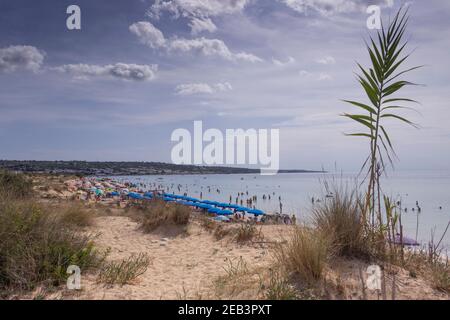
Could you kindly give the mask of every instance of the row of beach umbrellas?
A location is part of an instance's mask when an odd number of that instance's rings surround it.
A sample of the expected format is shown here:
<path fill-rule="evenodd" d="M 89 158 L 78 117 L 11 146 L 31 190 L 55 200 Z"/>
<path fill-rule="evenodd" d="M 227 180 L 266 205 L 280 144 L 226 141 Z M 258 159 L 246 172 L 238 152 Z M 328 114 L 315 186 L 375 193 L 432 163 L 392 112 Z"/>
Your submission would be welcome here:
<path fill-rule="evenodd" d="M 241 206 L 234 204 L 223 203 L 214 201 L 206 200 L 201 200 L 187 196 L 171 194 L 164 193 L 161 197 L 163 201 L 170 202 L 175 202 L 184 205 L 199 208 L 206 210 L 210 213 L 212 213 L 223 216 L 231 215 L 235 212 L 246 212 L 252 214 L 256 216 L 265 214 L 262 210 L 249 208 Z M 154 199 L 154 194 L 150 192 L 147 192 L 142 195 L 138 193 L 134 192 L 129 192 L 127 196 L 133 199 L 139 200 L 150 199 Z M 120 194 L 117 191 L 115 194 L 111 193 L 109 195 L 116 196 Z"/>

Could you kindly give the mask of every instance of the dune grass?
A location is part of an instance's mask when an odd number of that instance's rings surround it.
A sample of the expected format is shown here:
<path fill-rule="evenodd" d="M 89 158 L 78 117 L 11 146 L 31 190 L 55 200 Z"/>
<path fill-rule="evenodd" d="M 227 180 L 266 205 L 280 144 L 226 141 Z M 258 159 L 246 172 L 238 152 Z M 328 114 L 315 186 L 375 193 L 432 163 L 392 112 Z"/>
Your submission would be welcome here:
<path fill-rule="evenodd" d="M 186 228 L 190 220 L 191 214 L 191 209 L 182 205 L 156 200 L 138 204 L 133 206 L 132 217 L 137 218 L 141 225 L 142 230 L 145 232 L 151 232 L 161 227 L 179 227 Z"/>
<path fill-rule="evenodd" d="M 324 270 L 331 253 L 331 248 L 329 239 L 322 233 L 314 229 L 300 226 L 295 226 L 286 244 L 280 244 L 275 248 L 274 255 L 279 265 L 286 269 L 287 272 L 298 276 L 305 286 L 315 285 L 318 281 L 322 279 Z"/>
<path fill-rule="evenodd" d="M 34 194 L 32 185 L 32 181 L 22 174 L 3 170 L 0 170 L 0 196 L 4 198 L 15 199 L 25 199 L 30 197 Z"/>
<path fill-rule="evenodd" d="M 103 267 L 98 276 L 98 282 L 104 283 L 108 285 L 112 285 L 117 284 L 121 286 L 128 284 L 146 272 L 150 262 L 148 255 L 144 253 L 141 253 L 137 255 L 133 255 L 126 259 L 119 261 L 113 261 L 109 262 Z"/>
<path fill-rule="evenodd" d="M 56 286 L 62 284 L 67 278 L 66 270 L 69 265 L 78 265 L 83 272 L 90 268 L 100 266 L 102 259 L 101 255 L 94 249 L 92 236 L 79 234 L 64 223 L 51 210 L 35 202 L 27 201 L 1 200 L 0 205 L 0 295 L 4 296 L 13 290 L 32 290 L 37 284 L 44 283 Z"/>
<path fill-rule="evenodd" d="M 342 256 L 351 257 L 370 258 L 372 250 L 369 237 L 367 237 L 363 216 L 364 205 L 359 196 L 355 191 L 351 192 L 342 187 L 335 186 L 331 188 L 333 196 L 320 203 L 316 204 L 312 211 L 313 215 L 314 225 L 319 232 L 328 235 L 336 254 Z"/>

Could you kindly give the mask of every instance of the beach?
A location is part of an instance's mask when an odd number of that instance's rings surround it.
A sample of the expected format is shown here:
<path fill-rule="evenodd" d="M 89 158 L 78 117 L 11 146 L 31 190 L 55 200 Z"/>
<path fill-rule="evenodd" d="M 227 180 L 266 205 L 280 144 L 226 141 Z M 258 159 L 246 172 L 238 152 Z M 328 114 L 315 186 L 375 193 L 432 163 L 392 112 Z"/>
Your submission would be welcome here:
<path fill-rule="evenodd" d="M 53 299 L 268 299 L 266 290 L 274 276 L 277 265 L 274 253 L 277 246 L 286 243 L 295 226 L 282 224 L 258 225 L 259 236 L 253 240 L 241 243 L 235 241 L 232 236 L 225 236 L 220 239 L 204 225 L 202 213 L 198 212 L 192 215 L 185 231 L 181 232 L 176 228 L 172 227 L 160 229 L 148 233 L 143 231 L 138 222 L 130 216 L 125 207 L 118 207 L 115 202 L 106 199 L 102 201 L 92 199 L 82 201 L 94 210 L 94 219 L 92 225 L 79 229 L 82 234 L 95 234 L 95 246 L 100 250 L 108 250 L 107 261 L 117 261 L 143 253 L 147 254 L 150 262 L 145 272 L 135 279 L 123 285 L 98 283 L 98 272 L 82 273 L 81 290 L 68 290 L 64 287 L 46 292 L 46 298 Z M 325 270 L 324 285 L 320 290 L 313 292 L 309 298 L 320 299 L 382 299 L 379 292 L 362 289 L 361 276 L 370 265 L 369 261 L 336 257 L 329 261 Z M 425 277 L 414 275 L 401 267 L 391 267 L 386 275 L 387 282 L 386 299 L 449 299 L 449 295 L 433 288 Z M 75 201 L 80 194 L 72 188 L 75 180 L 60 178 L 44 178 L 40 177 L 38 183 L 54 181 L 41 195 L 44 201 L 55 202 Z M 42 293 L 43 288 L 39 287 L 28 298 Z M 234 223 L 225 226 L 232 228 Z M 37 191 L 43 187 L 36 186 Z"/>

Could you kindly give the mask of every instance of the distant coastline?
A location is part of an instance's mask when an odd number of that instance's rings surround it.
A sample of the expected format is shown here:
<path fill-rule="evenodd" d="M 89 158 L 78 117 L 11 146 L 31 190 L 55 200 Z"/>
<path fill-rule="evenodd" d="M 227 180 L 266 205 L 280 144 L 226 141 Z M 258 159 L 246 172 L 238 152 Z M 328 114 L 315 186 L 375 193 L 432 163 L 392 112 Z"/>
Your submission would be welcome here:
<path fill-rule="evenodd" d="M 14 171 L 28 173 L 65 174 L 106 176 L 111 175 L 123 176 L 128 175 L 170 175 L 193 174 L 259 174 L 261 169 L 240 168 L 236 167 L 212 166 L 179 165 L 160 162 L 145 162 L 85 161 L 48 161 L 26 160 L 0 160 L 0 169 L 4 169 Z M 279 170 L 279 173 L 324 173 L 327 171 L 317 170 L 291 169 L 293 170 Z"/>

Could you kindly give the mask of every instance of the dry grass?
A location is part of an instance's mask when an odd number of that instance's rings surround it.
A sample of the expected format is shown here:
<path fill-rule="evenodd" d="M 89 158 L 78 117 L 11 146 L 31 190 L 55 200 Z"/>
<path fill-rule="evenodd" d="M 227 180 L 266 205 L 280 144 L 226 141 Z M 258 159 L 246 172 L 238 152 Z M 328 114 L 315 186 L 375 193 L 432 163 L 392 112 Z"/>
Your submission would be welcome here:
<path fill-rule="evenodd" d="M 369 239 L 365 235 L 365 230 L 363 218 L 361 202 L 358 195 L 353 192 L 350 192 L 342 188 L 335 187 L 333 190 L 333 197 L 327 199 L 323 202 L 316 205 L 313 210 L 314 223 L 316 227 L 321 233 L 329 235 L 336 254 L 342 256 L 367 258 L 371 256 L 371 248 Z"/>
<path fill-rule="evenodd" d="M 312 285 L 322 278 L 325 267 L 331 252 L 330 247 L 330 243 L 327 237 L 322 233 L 312 229 L 296 226 L 286 244 L 282 244 L 278 245 L 275 251 L 275 257 L 280 266 L 282 266 L 288 271 L 298 276 L 302 282 L 308 285 Z"/>
<path fill-rule="evenodd" d="M 104 283 L 110 285 L 118 284 L 121 286 L 131 283 L 133 281 L 141 275 L 145 273 L 150 263 L 150 260 L 147 254 L 141 253 L 137 256 L 133 255 L 126 259 L 116 262 L 111 262 L 107 263 L 101 271 L 98 276 L 98 282 Z"/>
<path fill-rule="evenodd" d="M 261 276 L 260 288 L 263 292 L 264 298 L 268 300 L 295 300 L 299 298 L 298 293 L 294 287 L 284 273 L 280 270 L 274 269 L 269 269 L 268 281 L 265 283 Z"/>
<path fill-rule="evenodd" d="M 71 203 L 62 206 L 55 209 L 58 211 L 60 220 L 65 224 L 69 226 L 82 227 L 92 226 L 94 219 L 94 212 L 82 204 L 80 203 Z"/>
<path fill-rule="evenodd" d="M 255 225 L 254 224 L 244 223 L 246 224 L 241 224 L 236 228 L 233 230 L 234 236 L 234 240 L 239 243 L 245 243 L 254 240 L 254 238 L 261 238 L 261 231 L 257 229 Z"/>
<path fill-rule="evenodd" d="M 430 267 L 431 271 L 431 280 L 434 288 L 438 290 L 446 293 L 450 293 L 450 267 L 448 261 L 444 262 L 436 263 Z"/>
<path fill-rule="evenodd" d="M 13 199 L 23 199 L 30 198 L 34 194 L 32 185 L 32 181 L 22 174 L 10 172 L 8 171 L 0 170 L 0 197 L 4 198 Z"/>
<path fill-rule="evenodd" d="M 134 207 L 132 216 L 137 217 L 144 232 L 151 232 L 161 227 L 169 227 L 173 226 L 186 228 L 190 220 L 191 213 L 191 209 L 182 205 L 160 201 L 149 201 L 151 202 L 142 203 Z"/>
<path fill-rule="evenodd" d="M 225 274 L 214 279 L 213 283 L 215 296 L 220 299 L 229 299 L 242 298 L 242 295 L 249 294 L 252 296 L 256 296 L 259 290 L 258 285 L 258 273 L 254 270 L 250 270 L 245 260 L 241 257 L 237 259 L 227 259 L 225 267 L 223 267 Z"/>

